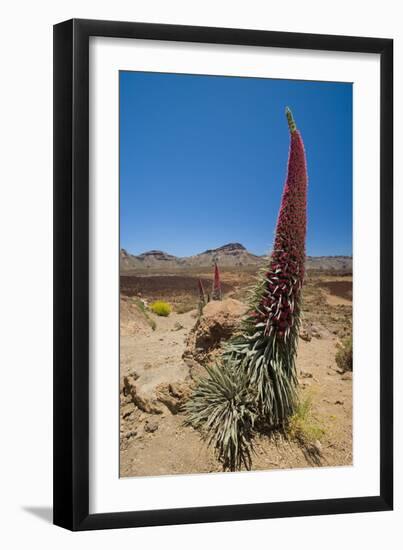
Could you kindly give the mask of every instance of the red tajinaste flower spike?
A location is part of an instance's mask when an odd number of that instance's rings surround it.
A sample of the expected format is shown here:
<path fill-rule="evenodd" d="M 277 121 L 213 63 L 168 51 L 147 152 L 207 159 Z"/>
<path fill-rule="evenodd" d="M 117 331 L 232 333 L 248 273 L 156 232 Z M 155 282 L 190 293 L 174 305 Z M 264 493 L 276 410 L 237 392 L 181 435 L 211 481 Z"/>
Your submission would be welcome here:
<path fill-rule="evenodd" d="M 307 181 L 306 159 L 303 142 L 300 134 L 296 127 L 291 111 L 287 107 L 286 111 L 291 137 L 288 164 L 288 173 L 283 192 L 277 223 L 273 251 L 266 277 L 266 285 L 257 310 L 266 313 L 258 315 L 258 322 L 264 322 L 266 326 L 265 334 L 275 331 L 281 337 L 287 336 L 287 331 L 294 325 L 296 317 L 299 313 L 300 296 L 305 272 L 306 205 Z"/>
<path fill-rule="evenodd" d="M 221 289 L 220 274 L 217 262 L 215 262 L 214 267 L 214 275 L 212 291 L 212 300 L 221 300 Z"/>

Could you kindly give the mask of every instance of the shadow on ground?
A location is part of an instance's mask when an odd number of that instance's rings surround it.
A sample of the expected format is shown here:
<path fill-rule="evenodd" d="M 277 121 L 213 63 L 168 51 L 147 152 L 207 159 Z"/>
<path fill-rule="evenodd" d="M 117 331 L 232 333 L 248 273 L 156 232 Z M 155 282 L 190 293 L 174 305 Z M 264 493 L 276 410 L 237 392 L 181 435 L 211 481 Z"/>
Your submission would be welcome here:
<path fill-rule="evenodd" d="M 21 508 L 26 512 L 31 514 L 48 523 L 52 523 L 53 521 L 53 508 L 49 506 L 48 507 L 44 506 L 25 506 Z"/>

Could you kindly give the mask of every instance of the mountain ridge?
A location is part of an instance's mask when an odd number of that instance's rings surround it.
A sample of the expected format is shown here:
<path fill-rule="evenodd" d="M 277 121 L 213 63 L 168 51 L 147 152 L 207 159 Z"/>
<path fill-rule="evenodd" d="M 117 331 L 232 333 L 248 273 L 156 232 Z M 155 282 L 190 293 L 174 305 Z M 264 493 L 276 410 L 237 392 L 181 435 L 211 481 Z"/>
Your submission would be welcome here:
<path fill-rule="evenodd" d="M 125 273 L 138 270 L 159 268 L 176 270 L 178 269 L 211 267 L 216 260 L 221 267 L 229 267 L 262 266 L 267 256 L 258 256 L 248 251 L 241 243 L 233 242 L 212 249 L 208 249 L 198 254 L 185 257 L 179 257 L 160 250 L 150 250 L 137 255 L 130 254 L 128 251 L 122 248 L 120 251 L 120 269 L 121 273 Z M 352 272 L 352 256 L 308 256 L 306 264 L 308 270 L 348 272 Z"/>

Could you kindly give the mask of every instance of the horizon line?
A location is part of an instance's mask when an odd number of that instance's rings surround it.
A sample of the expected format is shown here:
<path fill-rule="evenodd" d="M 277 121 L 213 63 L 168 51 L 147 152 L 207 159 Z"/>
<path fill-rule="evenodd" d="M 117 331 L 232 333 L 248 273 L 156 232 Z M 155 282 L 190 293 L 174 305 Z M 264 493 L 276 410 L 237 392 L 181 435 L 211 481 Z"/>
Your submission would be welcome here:
<path fill-rule="evenodd" d="M 201 252 L 185 255 L 177 255 L 162 249 L 155 248 L 151 248 L 142 252 L 136 254 L 132 252 L 127 248 L 120 246 L 120 251 L 124 251 L 131 256 L 138 256 L 152 252 L 160 252 L 178 258 L 187 258 L 192 256 L 196 256 L 212 251 L 216 251 L 222 248 L 231 244 L 239 244 L 243 247 L 246 252 L 257 257 L 262 257 L 269 256 L 271 253 L 270 249 L 267 253 L 261 254 L 257 254 L 251 251 L 239 243 L 227 243 L 227 244 L 214 248 L 207 248 Z M 352 258 L 353 256 L 352 252 L 348 254 L 336 254 L 332 253 L 324 254 L 317 254 L 317 255 L 306 253 L 306 257 L 316 258 L 327 257 L 345 257 Z"/>

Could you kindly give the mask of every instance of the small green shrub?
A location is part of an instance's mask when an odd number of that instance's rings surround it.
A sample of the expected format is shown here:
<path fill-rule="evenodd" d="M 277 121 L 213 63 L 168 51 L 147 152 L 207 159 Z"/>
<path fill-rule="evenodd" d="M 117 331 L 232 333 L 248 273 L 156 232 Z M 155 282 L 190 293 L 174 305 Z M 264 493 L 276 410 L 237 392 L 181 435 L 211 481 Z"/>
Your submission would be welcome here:
<path fill-rule="evenodd" d="M 312 414 L 312 397 L 308 395 L 305 399 L 300 401 L 293 416 L 290 417 L 287 428 L 287 434 L 290 439 L 296 440 L 304 444 L 314 443 L 317 439 L 320 441 L 324 434 L 324 430 L 314 418 Z"/>
<path fill-rule="evenodd" d="M 352 340 L 351 336 L 342 341 L 338 346 L 338 350 L 335 357 L 336 362 L 339 368 L 344 371 L 353 371 L 353 359 Z"/>
<path fill-rule="evenodd" d="M 161 301 L 157 301 L 153 303 L 152 303 L 150 307 L 151 310 L 156 314 L 160 316 L 169 316 L 172 310 L 171 306 L 167 302 Z"/>

